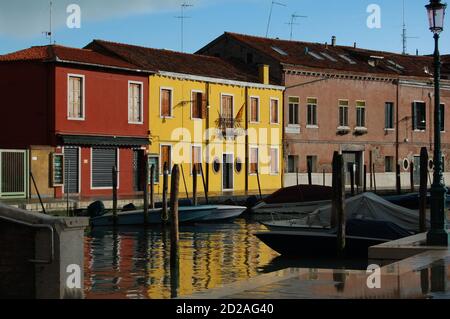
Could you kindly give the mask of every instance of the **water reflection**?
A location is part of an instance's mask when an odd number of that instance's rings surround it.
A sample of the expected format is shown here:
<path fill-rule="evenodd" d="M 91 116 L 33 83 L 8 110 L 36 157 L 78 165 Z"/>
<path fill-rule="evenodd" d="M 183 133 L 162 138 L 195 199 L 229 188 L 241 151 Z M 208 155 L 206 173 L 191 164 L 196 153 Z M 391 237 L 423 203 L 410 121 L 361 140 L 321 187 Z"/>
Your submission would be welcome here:
<path fill-rule="evenodd" d="M 179 267 L 170 267 L 170 230 L 161 227 L 147 228 L 121 228 L 117 230 L 107 229 L 94 229 L 85 237 L 85 286 L 87 298 L 168 298 L 187 295 L 226 284 L 250 278 L 258 275 L 258 270 L 269 263 L 277 254 L 251 234 L 265 228 L 257 223 L 239 220 L 233 224 L 182 226 L 180 231 Z"/>

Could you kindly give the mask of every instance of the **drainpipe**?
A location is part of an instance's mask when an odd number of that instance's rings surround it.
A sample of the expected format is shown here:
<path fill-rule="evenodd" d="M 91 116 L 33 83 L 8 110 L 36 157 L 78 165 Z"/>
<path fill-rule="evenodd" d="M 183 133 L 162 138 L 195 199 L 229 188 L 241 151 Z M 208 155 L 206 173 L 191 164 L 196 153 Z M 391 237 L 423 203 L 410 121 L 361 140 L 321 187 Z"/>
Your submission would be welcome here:
<path fill-rule="evenodd" d="M 206 143 L 206 149 L 209 154 L 210 135 L 209 131 L 210 125 L 209 120 L 210 122 L 210 84 L 208 81 L 206 84 L 206 130 L 207 134 Z M 209 163 L 209 155 L 205 165 L 206 169 L 206 193 L 210 192 L 209 191 L 210 170 L 209 169 L 210 164 Z"/>

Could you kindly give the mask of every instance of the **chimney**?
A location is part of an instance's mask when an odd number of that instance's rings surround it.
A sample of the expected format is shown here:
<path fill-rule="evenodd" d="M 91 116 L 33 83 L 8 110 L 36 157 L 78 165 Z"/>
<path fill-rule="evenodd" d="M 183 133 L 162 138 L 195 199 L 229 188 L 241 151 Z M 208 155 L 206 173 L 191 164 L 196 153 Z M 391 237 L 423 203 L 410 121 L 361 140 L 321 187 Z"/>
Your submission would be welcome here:
<path fill-rule="evenodd" d="M 355 41 L 354 43 L 354 47 L 356 50 L 357 47 L 357 43 Z"/>
<path fill-rule="evenodd" d="M 260 83 L 265 84 L 263 85 L 268 85 L 269 83 L 270 66 L 265 64 L 261 64 L 263 65 L 259 65 L 259 79 Z"/>
<path fill-rule="evenodd" d="M 336 45 L 336 40 L 337 40 L 336 36 L 332 36 L 331 44 L 334 48 Z"/>

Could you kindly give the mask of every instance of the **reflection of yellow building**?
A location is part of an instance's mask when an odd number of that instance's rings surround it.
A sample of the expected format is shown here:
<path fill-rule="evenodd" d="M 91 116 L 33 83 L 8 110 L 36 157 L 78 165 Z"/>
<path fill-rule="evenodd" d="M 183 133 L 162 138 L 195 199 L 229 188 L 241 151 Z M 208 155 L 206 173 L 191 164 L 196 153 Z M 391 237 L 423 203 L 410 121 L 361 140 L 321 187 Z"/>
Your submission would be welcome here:
<path fill-rule="evenodd" d="M 239 65 L 219 58 L 146 48 L 102 41 L 94 41 L 89 48 L 118 56 L 145 70 L 155 72 L 150 77 L 149 85 L 150 129 L 151 145 L 149 150 L 151 163 L 158 168 L 157 190 L 161 191 L 160 182 L 164 163 L 182 165 L 184 180 L 181 188 L 184 192 L 184 183 L 192 191 L 192 171 L 195 164 L 202 164 L 206 186 L 210 192 L 219 193 L 224 191 L 243 192 L 247 191 L 254 192 L 258 190 L 257 171 L 260 178 L 261 188 L 266 191 L 280 188 L 282 184 L 282 151 L 283 87 L 270 84 L 268 66 L 251 67 Z M 198 179 L 198 191 L 202 191 L 203 180 L 200 173 Z"/>

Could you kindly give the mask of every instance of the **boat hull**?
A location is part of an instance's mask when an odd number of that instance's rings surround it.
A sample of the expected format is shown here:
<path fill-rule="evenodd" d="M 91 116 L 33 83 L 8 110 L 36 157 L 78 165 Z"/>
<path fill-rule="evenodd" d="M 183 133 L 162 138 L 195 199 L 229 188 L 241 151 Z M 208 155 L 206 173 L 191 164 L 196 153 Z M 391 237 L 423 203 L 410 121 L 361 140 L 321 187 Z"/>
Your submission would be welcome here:
<path fill-rule="evenodd" d="M 323 232 L 322 233 L 307 231 L 274 231 L 270 232 L 262 232 L 254 234 L 268 246 L 283 256 L 292 257 L 333 257 L 337 256 L 337 235 Z M 371 238 L 352 236 L 346 236 L 346 247 L 344 253 L 346 257 L 367 257 L 369 247 L 384 243 L 388 241 L 384 239 Z"/>
<path fill-rule="evenodd" d="M 257 214 L 306 214 L 310 213 L 314 211 L 320 207 L 331 204 L 331 200 L 323 200 L 325 201 L 304 202 L 288 203 L 284 203 L 268 204 L 264 202 L 260 203 L 251 209 L 252 213 Z"/>
<path fill-rule="evenodd" d="M 236 206 L 217 206 L 216 210 L 212 211 L 212 213 L 198 220 L 200 222 L 206 222 L 223 221 L 232 220 L 237 218 L 244 213 L 247 209 L 246 207 Z"/>

